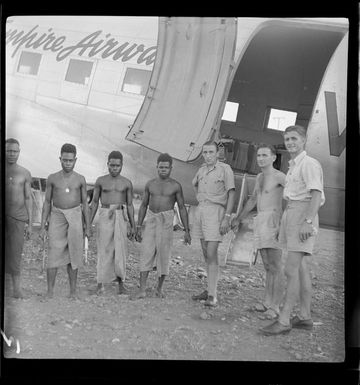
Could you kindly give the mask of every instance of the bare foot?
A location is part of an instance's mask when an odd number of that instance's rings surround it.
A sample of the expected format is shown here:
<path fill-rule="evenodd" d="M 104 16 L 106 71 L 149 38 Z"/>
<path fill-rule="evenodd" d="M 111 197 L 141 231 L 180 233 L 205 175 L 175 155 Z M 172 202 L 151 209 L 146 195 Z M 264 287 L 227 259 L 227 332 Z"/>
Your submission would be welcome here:
<path fill-rule="evenodd" d="M 74 293 L 68 293 L 70 294 L 66 297 L 69 298 L 71 300 L 78 300 L 80 299 L 77 293 L 76 292 Z"/>
<path fill-rule="evenodd" d="M 139 292 L 135 294 L 135 295 L 131 297 L 131 300 L 135 300 L 145 298 L 146 296 L 146 292 L 144 291 L 139 291 Z"/>
<path fill-rule="evenodd" d="M 118 294 L 120 295 L 124 295 L 129 294 L 127 290 L 124 286 L 125 285 L 119 285 Z"/>
<path fill-rule="evenodd" d="M 155 296 L 159 298 L 164 298 L 166 297 L 164 293 L 161 292 L 163 291 L 156 290 L 155 292 Z"/>
<path fill-rule="evenodd" d="M 54 297 L 54 293 L 52 292 L 47 292 L 46 294 L 42 295 L 42 299 L 41 297 L 40 302 L 45 302 L 53 298 Z"/>
<path fill-rule="evenodd" d="M 102 285 L 100 288 L 99 286 L 96 290 L 95 294 L 100 295 L 104 294 L 105 290 L 105 289 Z"/>
<path fill-rule="evenodd" d="M 16 290 L 15 292 L 14 290 L 13 297 L 13 298 L 20 299 L 25 299 L 25 297 L 22 291 L 20 290 Z"/>

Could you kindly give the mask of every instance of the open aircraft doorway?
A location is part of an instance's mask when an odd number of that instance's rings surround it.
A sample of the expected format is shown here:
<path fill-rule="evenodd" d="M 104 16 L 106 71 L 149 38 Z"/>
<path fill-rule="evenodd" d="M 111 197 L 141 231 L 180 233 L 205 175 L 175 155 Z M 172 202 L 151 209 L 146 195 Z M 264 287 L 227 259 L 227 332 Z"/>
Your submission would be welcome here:
<path fill-rule="evenodd" d="M 226 162 L 230 164 L 236 174 L 246 173 L 255 176 L 259 171 L 256 160 L 256 146 L 262 142 L 273 144 L 277 150 L 278 154 L 275 167 L 286 173 L 288 169 L 289 156 L 283 144 L 283 131 L 288 125 L 299 124 L 308 129 L 308 135 L 311 127 L 317 136 L 315 141 L 308 137 L 306 152 L 318 159 L 324 168 L 324 179 L 327 201 L 323 209 L 322 225 L 334 224 L 333 218 L 336 217 L 335 226 L 342 227 L 344 223 L 344 202 L 345 174 L 344 151 L 340 160 L 338 156 L 336 166 L 330 170 L 329 158 L 333 155 L 329 149 L 326 120 L 315 126 L 313 122 L 317 116 L 320 108 L 326 107 L 322 100 L 325 88 L 329 82 L 336 83 L 336 79 L 327 79 L 332 75 L 330 67 L 333 62 L 338 62 L 335 53 L 342 39 L 346 50 L 347 44 L 344 38 L 346 31 L 317 25 L 280 21 L 269 21 L 262 24 L 253 35 L 249 43 L 237 60 L 225 107 L 231 107 L 226 109 L 220 124 L 220 135 L 225 145 Z M 340 96 L 346 100 L 346 55 L 342 55 L 344 78 L 344 90 Z M 319 131 L 325 131 L 324 135 L 319 139 Z M 332 109 L 326 113 L 336 114 Z M 273 114 L 274 119 L 270 119 Z"/>

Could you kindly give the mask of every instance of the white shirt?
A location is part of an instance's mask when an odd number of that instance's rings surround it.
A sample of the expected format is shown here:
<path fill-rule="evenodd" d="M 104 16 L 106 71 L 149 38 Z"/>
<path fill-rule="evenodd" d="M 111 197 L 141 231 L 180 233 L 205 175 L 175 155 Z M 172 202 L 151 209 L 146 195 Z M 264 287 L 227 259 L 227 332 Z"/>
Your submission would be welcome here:
<path fill-rule="evenodd" d="M 324 205 L 325 199 L 323 188 L 323 172 L 320 163 L 315 159 L 309 156 L 307 156 L 306 151 L 302 151 L 297 157 L 289 161 L 289 170 L 286 176 L 284 192 L 284 199 L 289 200 L 295 200 L 304 201 L 311 200 L 311 190 L 316 190 L 321 192 L 321 199 L 320 206 Z"/>

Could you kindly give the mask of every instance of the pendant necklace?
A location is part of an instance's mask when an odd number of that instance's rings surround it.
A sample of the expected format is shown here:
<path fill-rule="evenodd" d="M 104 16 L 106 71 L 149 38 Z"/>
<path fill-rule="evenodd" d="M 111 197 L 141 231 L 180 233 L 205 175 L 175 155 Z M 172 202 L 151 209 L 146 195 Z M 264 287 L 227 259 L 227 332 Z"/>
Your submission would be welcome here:
<path fill-rule="evenodd" d="M 62 175 L 64 182 L 66 185 L 65 192 L 68 193 L 70 192 L 70 190 L 65 180 L 64 174 L 62 172 Z"/>

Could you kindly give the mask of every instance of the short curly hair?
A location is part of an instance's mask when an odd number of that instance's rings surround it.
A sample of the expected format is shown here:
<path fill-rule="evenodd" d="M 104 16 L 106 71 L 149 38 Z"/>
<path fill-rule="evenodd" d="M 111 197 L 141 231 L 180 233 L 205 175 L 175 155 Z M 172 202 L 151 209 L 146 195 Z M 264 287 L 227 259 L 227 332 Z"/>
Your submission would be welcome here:
<path fill-rule="evenodd" d="M 119 151 L 112 151 L 108 156 L 108 161 L 109 163 L 110 159 L 120 159 L 122 163 L 123 161 L 123 156 L 121 152 Z"/>
<path fill-rule="evenodd" d="M 161 162 L 169 162 L 170 166 L 172 166 L 173 159 L 172 158 L 168 153 L 163 153 L 159 155 L 157 159 L 157 164 L 159 164 Z"/>
<path fill-rule="evenodd" d="M 64 153 L 73 153 L 76 157 L 77 151 L 76 146 L 72 144 L 68 143 L 65 143 L 61 148 L 60 154 L 62 155 Z"/>

